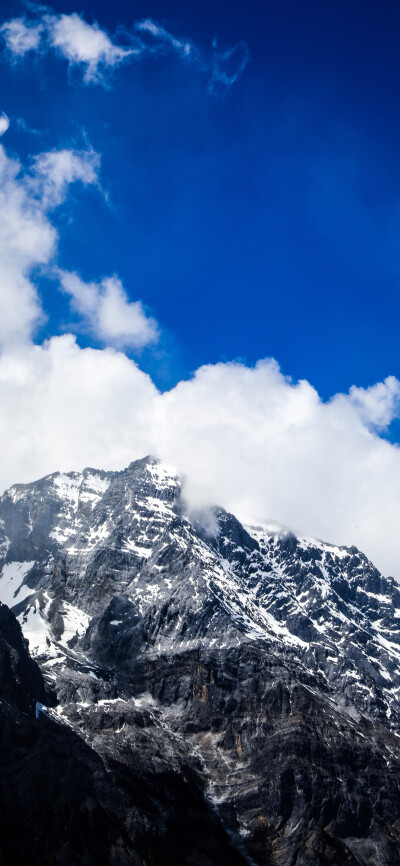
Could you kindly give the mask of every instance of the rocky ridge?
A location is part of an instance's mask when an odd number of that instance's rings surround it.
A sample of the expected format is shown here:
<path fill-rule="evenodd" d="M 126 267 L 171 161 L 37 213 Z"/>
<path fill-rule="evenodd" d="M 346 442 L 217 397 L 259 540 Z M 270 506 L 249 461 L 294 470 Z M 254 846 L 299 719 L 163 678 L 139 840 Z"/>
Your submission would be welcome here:
<path fill-rule="evenodd" d="M 207 803 L 230 838 L 237 857 L 254 864 L 400 864 L 400 589 L 393 579 L 383 577 L 357 548 L 342 548 L 259 526 L 243 526 L 234 516 L 217 507 L 205 516 L 188 512 L 176 472 L 153 458 L 144 458 L 121 472 L 56 473 L 30 485 L 15 485 L 0 498 L 0 600 L 8 604 L 17 617 L 47 684 L 57 695 L 56 717 L 110 768 L 126 762 L 131 774 L 139 755 L 143 773 L 151 773 L 165 757 L 191 766 L 207 792 Z M 210 851 L 194 854 L 193 863 L 223 863 Z"/>

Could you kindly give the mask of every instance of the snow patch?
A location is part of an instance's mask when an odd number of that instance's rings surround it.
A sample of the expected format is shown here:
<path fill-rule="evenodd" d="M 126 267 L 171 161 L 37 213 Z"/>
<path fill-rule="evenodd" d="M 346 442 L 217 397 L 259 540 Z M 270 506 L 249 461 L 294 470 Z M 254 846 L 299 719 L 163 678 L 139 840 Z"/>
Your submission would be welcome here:
<path fill-rule="evenodd" d="M 47 658 L 58 655 L 56 648 L 53 646 L 49 627 L 40 609 L 39 602 L 37 598 L 27 609 L 24 613 L 18 616 L 19 621 L 25 638 L 29 641 L 29 648 L 30 654 L 34 657 L 40 656 L 46 654 Z"/>
<path fill-rule="evenodd" d="M 81 637 L 87 630 L 91 618 L 80 609 L 64 601 L 62 614 L 64 625 L 64 631 L 61 638 L 60 643 L 64 644 L 76 636 Z"/>
<path fill-rule="evenodd" d="M 161 461 L 156 461 L 154 462 L 149 462 L 146 466 L 154 481 L 155 481 L 161 486 L 169 486 L 173 484 L 175 485 L 178 478 L 178 474 L 175 468 Z"/>
<path fill-rule="evenodd" d="M 138 557 L 143 558 L 149 558 L 152 552 L 151 548 L 138 546 L 132 539 L 127 539 L 124 543 L 124 548 L 129 551 L 135 553 Z"/>
<path fill-rule="evenodd" d="M 23 584 L 24 578 L 30 571 L 36 561 L 20 562 L 15 561 L 11 563 L 6 563 L 3 567 L 0 578 L 0 601 L 10 607 L 14 606 L 36 591 L 35 590 Z"/>
<path fill-rule="evenodd" d="M 70 474 L 58 474 L 54 477 L 53 484 L 60 498 L 69 500 L 68 501 L 76 508 L 78 504 L 79 496 L 79 489 L 83 479 L 81 474 L 77 473 L 72 473 Z"/>

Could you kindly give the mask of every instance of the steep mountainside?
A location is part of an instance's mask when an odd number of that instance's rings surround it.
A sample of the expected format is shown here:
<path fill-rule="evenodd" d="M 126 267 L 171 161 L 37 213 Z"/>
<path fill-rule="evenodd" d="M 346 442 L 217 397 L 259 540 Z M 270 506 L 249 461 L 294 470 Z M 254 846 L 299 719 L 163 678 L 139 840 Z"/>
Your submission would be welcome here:
<path fill-rule="evenodd" d="M 183 804 L 187 795 L 188 814 L 194 813 L 189 796 L 197 796 L 198 822 L 210 822 L 212 842 L 206 852 L 197 847 L 189 854 L 139 853 L 128 834 L 126 863 L 223 863 L 230 844 L 239 863 L 300 865 L 311 864 L 400 864 L 400 589 L 393 579 L 383 577 L 357 548 L 342 548 L 254 526 L 242 526 L 235 517 L 218 508 L 205 516 L 188 514 L 176 473 L 153 458 L 146 458 L 117 473 L 87 469 L 82 473 L 55 474 L 30 485 L 15 485 L 0 500 L 0 600 L 9 605 L 17 617 L 47 683 L 57 694 L 56 722 L 46 719 L 45 725 L 73 733 L 118 778 L 123 766 L 127 786 L 137 770 L 151 778 L 152 793 L 178 835 L 186 820 Z M 182 785 L 177 810 L 163 773 L 175 773 Z"/>
<path fill-rule="evenodd" d="M 128 864 L 183 866 L 188 863 L 243 866 L 245 861 L 232 847 L 220 821 L 205 798 L 204 785 L 197 762 L 184 750 L 171 745 L 169 734 L 153 724 L 151 713 L 133 707 L 127 715 L 129 730 L 123 749 L 110 749 L 104 744 L 101 756 L 67 725 L 58 721 L 54 712 L 41 710 L 37 719 L 32 711 L 38 698 L 46 699 L 45 686 L 38 667 L 29 657 L 18 623 L 7 607 L 0 605 L 0 654 L 2 677 L 0 685 L 0 763 L 1 785 L 0 834 L 0 862 L 17 866 L 27 863 L 63 866 L 80 863 L 90 866 L 124 866 Z M 97 709 L 96 720 L 104 740 L 114 735 L 102 725 L 102 711 Z"/>

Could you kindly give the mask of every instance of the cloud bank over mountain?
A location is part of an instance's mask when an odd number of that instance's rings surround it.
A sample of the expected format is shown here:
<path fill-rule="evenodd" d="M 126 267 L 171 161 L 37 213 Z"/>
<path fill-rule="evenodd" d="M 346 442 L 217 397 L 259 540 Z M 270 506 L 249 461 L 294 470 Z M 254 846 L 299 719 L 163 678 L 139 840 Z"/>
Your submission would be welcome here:
<path fill-rule="evenodd" d="M 357 544 L 385 571 L 396 574 L 400 550 L 398 527 L 399 519 L 400 449 L 375 432 L 376 418 L 382 419 L 383 403 L 387 422 L 395 413 L 400 391 L 400 383 L 392 378 L 368 390 L 362 409 L 352 395 L 337 395 L 324 404 L 309 382 L 292 383 L 272 360 L 261 361 L 253 369 L 237 363 L 210 365 L 198 370 L 191 381 L 183 381 L 167 393 L 159 393 L 149 376 L 124 354 L 111 349 L 80 348 L 70 333 L 38 346 L 28 343 L 4 351 L 0 360 L 0 438 L 2 454 L 1 488 L 18 481 L 25 482 L 57 469 L 66 470 L 90 465 L 105 468 L 121 468 L 149 451 L 174 464 L 186 477 L 186 496 L 195 508 L 218 502 L 247 520 L 277 521 L 297 531 L 338 543 Z"/>
<path fill-rule="evenodd" d="M 336 394 L 324 402 L 310 381 L 292 381 L 272 358 L 261 359 L 254 367 L 238 362 L 207 364 L 163 394 L 130 354 L 156 345 L 163 328 L 147 310 L 142 299 L 114 273 L 87 274 L 61 268 L 57 257 L 60 227 L 56 215 L 74 189 L 102 195 L 100 155 L 91 147 L 61 147 L 39 153 L 24 165 L 0 146 L 0 440 L 1 453 L 0 490 L 15 482 L 27 482 L 52 471 L 80 469 L 87 465 L 116 470 L 149 452 L 173 464 L 185 475 L 187 500 L 196 508 L 218 503 L 246 520 L 276 521 L 296 531 L 340 544 L 358 544 L 384 572 L 400 576 L 400 448 L 388 440 L 388 427 L 400 414 L 400 382 L 392 375 L 366 389 L 353 385 L 348 394 Z M 15 62 L 32 53 L 55 52 L 83 73 L 84 84 L 106 83 L 105 73 L 135 56 L 172 53 L 182 62 L 190 62 L 207 71 L 210 92 L 221 97 L 237 80 L 249 59 L 245 43 L 223 50 L 214 42 L 212 59 L 206 61 L 191 40 L 179 38 L 151 19 L 139 22 L 123 42 L 76 14 L 60 15 L 32 6 L 30 16 L 5 22 L 1 30 L 10 56 Z M 41 279 L 45 278 L 68 306 L 74 324 L 58 323 L 45 340 L 37 336 L 47 317 Z M 77 343 L 77 334 L 91 335 L 94 345 L 83 348 Z M 9 118 L 0 115 L 0 132 L 7 142 Z"/>

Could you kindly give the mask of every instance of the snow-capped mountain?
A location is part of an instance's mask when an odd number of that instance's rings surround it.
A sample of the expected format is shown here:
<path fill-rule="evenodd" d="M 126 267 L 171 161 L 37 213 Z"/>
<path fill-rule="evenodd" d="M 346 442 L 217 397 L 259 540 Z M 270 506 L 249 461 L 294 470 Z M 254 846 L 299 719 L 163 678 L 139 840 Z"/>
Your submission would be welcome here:
<path fill-rule="evenodd" d="M 57 720 L 73 727 L 104 760 L 112 762 L 120 749 L 131 750 L 139 710 L 168 753 L 190 755 L 199 762 L 209 797 L 237 851 L 249 863 L 323 863 L 400 864 L 400 587 L 392 578 L 384 578 L 358 549 L 339 547 L 258 526 L 243 526 L 234 516 L 217 507 L 205 515 L 188 513 L 179 478 L 173 469 L 148 456 L 119 473 L 87 469 L 80 473 L 54 474 L 29 485 L 15 485 L 0 498 L 0 600 L 13 610 L 49 685 L 57 692 Z"/>

